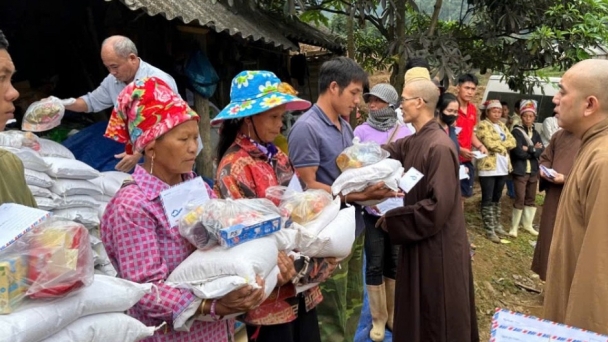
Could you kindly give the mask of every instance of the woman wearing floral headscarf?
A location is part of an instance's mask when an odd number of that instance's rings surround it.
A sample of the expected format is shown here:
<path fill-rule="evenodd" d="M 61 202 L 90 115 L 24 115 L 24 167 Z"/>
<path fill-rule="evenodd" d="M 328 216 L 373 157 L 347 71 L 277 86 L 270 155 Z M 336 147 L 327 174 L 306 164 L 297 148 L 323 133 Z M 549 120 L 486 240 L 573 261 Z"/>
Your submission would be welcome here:
<path fill-rule="evenodd" d="M 165 82 L 156 78 L 147 78 L 130 83 L 120 94 L 105 135 L 119 142 L 126 143 L 128 152 L 138 151 L 144 154 L 144 164 L 136 166 L 131 182 L 123 186 L 109 203 L 101 222 L 101 237 L 110 258 L 120 277 L 138 283 L 153 283 L 157 290 L 144 296 L 128 313 L 149 326 L 158 326 L 165 322 L 166 326 L 144 341 L 232 341 L 234 320 L 221 320 L 222 316 L 245 311 L 259 304 L 263 297 L 263 289 L 244 287 L 216 300 L 204 301 L 197 299 L 190 290 L 176 288 L 163 284 L 169 274 L 194 251 L 195 247 L 179 234 L 177 227 L 170 225 L 165 215 L 160 197 L 162 191 L 195 177 L 191 171 L 196 157 L 199 118 L 177 94 L 173 93 Z M 174 330 L 173 322 L 200 314 L 209 316 L 210 322 L 194 321 L 188 333 Z M 215 197 L 212 191 L 205 185 L 207 191 L 211 197 Z"/>
<path fill-rule="evenodd" d="M 513 204 L 512 225 L 509 235 L 513 237 L 517 237 L 518 228 L 521 220 L 523 229 L 535 236 L 539 234 L 533 227 L 533 221 L 536 211 L 536 195 L 538 186 L 539 158 L 544 150 L 540 134 L 534 128 L 537 112 L 537 102 L 534 100 L 522 100 L 520 104 L 520 113 L 522 124 L 514 126 L 512 133 L 517 143 L 516 147 L 511 151 L 511 155 L 513 166 L 513 180 L 516 196 Z"/>
<path fill-rule="evenodd" d="M 285 110 L 303 110 L 310 107 L 310 102 L 297 98 L 296 93 L 288 84 L 282 83 L 273 73 L 266 71 L 243 71 L 232 80 L 231 103 L 217 115 L 213 122 L 223 122 L 220 132 L 217 157 L 219 161 L 215 190 L 221 198 L 265 198 L 267 187 L 280 185 L 288 186 L 291 180 L 296 177 L 294 168 L 286 155 L 272 143 L 280 132 L 282 125 L 282 118 Z M 322 301 L 322 294 L 317 286 L 298 294 L 295 290 L 295 283 L 301 285 L 320 282 L 329 277 L 337 265 L 335 258 L 300 258 L 295 263 L 282 251 L 279 256 L 278 265 L 281 270 L 278 281 L 278 286 L 267 300 L 258 308 L 249 311 L 245 316 L 249 341 L 320 342 L 319 326 L 315 306 Z"/>
<path fill-rule="evenodd" d="M 477 160 L 477 166 L 482 193 L 481 206 L 481 212 L 484 230 L 488 239 L 495 243 L 500 243 L 500 239 L 498 235 L 503 236 L 507 235 L 501 223 L 501 209 L 500 202 L 507 176 L 512 168 L 509 156 L 509 151 L 513 149 L 516 144 L 515 140 L 505 125 L 501 120 L 502 114 L 502 106 L 499 100 L 490 100 L 485 103 L 485 109 L 476 128 L 476 136 L 488 150 L 488 156 Z"/>

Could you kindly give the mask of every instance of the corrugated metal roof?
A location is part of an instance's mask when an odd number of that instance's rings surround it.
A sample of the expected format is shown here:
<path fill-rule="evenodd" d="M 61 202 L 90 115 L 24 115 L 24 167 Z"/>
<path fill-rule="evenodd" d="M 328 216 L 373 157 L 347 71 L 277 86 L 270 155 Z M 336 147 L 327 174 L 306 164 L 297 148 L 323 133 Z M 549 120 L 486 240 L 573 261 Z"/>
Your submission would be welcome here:
<path fill-rule="evenodd" d="M 161 14 L 169 20 L 177 18 L 186 24 L 197 24 L 210 28 L 219 33 L 226 32 L 233 36 L 238 36 L 248 40 L 263 42 L 285 50 L 300 50 L 294 41 L 302 42 L 327 48 L 331 50 L 343 50 L 342 46 L 338 44 L 328 35 L 302 22 L 296 18 L 282 18 L 256 10 L 242 10 L 238 13 L 236 9 L 218 2 L 214 3 L 210 0 L 119 0 L 132 10 L 143 10 L 151 16 Z"/>

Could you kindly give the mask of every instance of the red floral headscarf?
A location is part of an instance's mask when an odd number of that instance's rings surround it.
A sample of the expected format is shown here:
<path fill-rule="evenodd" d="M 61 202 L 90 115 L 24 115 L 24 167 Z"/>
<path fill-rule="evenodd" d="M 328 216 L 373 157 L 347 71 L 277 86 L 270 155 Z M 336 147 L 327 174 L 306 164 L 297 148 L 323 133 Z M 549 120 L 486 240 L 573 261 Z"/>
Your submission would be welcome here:
<path fill-rule="evenodd" d="M 134 151 L 142 152 L 148 144 L 182 123 L 191 120 L 199 120 L 199 116 L 162 80 L 154 77 L 136 80 L 125 87 L 119 95 L 117 103 L 113 111 L 106 131 L 105 136 L 118 142 L 125 143 L 127 153 L 131 155 Z"/>

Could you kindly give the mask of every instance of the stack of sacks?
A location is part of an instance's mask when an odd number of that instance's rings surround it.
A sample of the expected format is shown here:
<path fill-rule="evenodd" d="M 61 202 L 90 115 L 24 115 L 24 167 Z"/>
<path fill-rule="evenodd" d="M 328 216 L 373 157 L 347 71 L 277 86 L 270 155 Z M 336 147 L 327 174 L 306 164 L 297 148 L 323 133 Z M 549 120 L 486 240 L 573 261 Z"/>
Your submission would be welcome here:
<path fill-rule="evenodd" d="M 43 157 L 44 162 L 50 165 L 47 173 L 54 181 L 52 187 L 50 188 L 51 192 L 59 196 L 59 200 L 54 203 L 55 207 L 53 209 L 54 216 L 81 223 L 90 229 L 100 225 L 100 220 L 98 214 L 98 210 L 99 202 L 93 197 L 102 195 L 101 189 L 89 180 L 99 177 L 99 172 L 88 165 L 78 160 L 56 157 Z"/>
<path fill-rule="evenodd" d="M 79 341 L 97 342 L 116 341 L 138 341 L 154 335 L 155 327 L 146 327 L 143 323 L 123 313 L 134 305 L 146 294 L 151 292 L 152 284 L 139 284 L 116 278 L 96 274 L 91 285 L 74 292 L 69 296 L 42 301 L 38 300 L 27 300 L 11 314 L 5 315 L 0 315 L 0 342 L 36 342 L 41 341 L 50 342 Z"/>
<path fill-rule="evenodd" d="M 356 225 L 354 208 L 346 208 L 341 210 L 340 198 L 332 199 L 331 195 L 324 190 L 310 189 L 303 192 L 299 192 L 280 186 L 267 188 L 266 197 L 279 204 L 279 208 L 286 210 L 293 221 L 292 229 L 284 229 L 274 234 L 280 248 L 296 251 L 310 257 L 332 257 L 343 258 L 349 255 L 355 238 Z"/>
<path fill-rule="evenodd" d="M 357 136 L 353 141 L 353 145 L 345 149 L 337 158 L 336 162 L 342 173 L 334 182 L 331 188 L 334 195 L 340 194 L 345 195 L 356 192 L 360 192 L 372 185 L 382 182 L 389 188 L 394 191 L 398 191 L 399 181 L 405 171 L 398 160 L 388 159 L 389 153 L 381 148 L 377 143 L 370 141 L 362 144 Z M 359 204 L 367 206 L 376 205 L 384 200 L 359 202 Z"/>
<path fill-rule="evenodd" d="M 93 261 L 95 269 L 95 273 L 114 277 L 118 274 L 111 262 L 100 237 L 100 233 L 98 227 L 90 230 L 89 229 L 91 245 L 93 256 Z"/>
<path fill-rule="evenodd" d="M 102 192 L 102 194 L 95 197 L 95 199 L 99 202 L 98 213 L 99 218 L 101 219 L 106 207 L 109 202 L 123 185 L 123 183 L 131 178 L 130 174 L 118 171 L 108 171 L 104 172 L 101 172 L 99 177 L 94 179 L 90 180 L 93 184 L 100 188 Z"/>

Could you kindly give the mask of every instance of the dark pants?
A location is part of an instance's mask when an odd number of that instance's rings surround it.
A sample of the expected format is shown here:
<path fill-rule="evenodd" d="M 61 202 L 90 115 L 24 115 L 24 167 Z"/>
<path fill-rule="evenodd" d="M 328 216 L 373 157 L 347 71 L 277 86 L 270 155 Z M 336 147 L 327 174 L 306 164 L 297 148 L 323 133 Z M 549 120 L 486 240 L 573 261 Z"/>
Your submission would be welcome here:
<path fill-rule="evenodd" d="M 482 194 L 481 205 L 482 207 L 489 206 L 493 203 L 499 203 L 501 198 L 507 176 L 480 176 L 479 179 Z"/>
<path fill-rule="evenodd" d="M 533 175 L 529 174 L 529 173 L 523 176 L 513 175 L 513 179 L 515 190 L 516 197 L 513 206 L 517 209 L 522 209 L 526 206 L 535 207 L 535 202 L 537 190 L 538 182 L 538 174 Z"/>
<path fill-rule="evenodd" d="M 475 168 L 472 162 L 465 162 L 460 164 L 463 165 L 468 169 L 468 174 L 469 178 L 460 180 L 461 190 L 461 196 L 466 198 L 474 196 L 473 195 L 473 190 L 475 174 Z"/>
<path fill-rule="evenodd" d="M 510 177 L 508 177 L 506 181 L 507 193 L 508 197 L 513 198 L 515 198 L 515 191 L 513 181 L 514 180 Z"/>
<path fill-rule="evenodd" d="M 246 328 L 249 341 L 262 342 L 321 342 L 319 327 L 316 308 L 306 312 L 305 305 L 305 300 L 303 296 L 299 296 L 298 318 L 292 322 L 275 325 L 259 326 L 247 325 Z M 257 331 L 257 339 L 253 339 Z"/>
<path fill-rule="evenodd" d="M 365 232 L 365 245 L 364 243 L 366 262 L 366 269 L 365 273 L 366 285 L 381 285 L 383 282 L 383 276 L 392 279 L 396 278 L 397 259 L 400 247 L 391 245 L 389 235 L 380 228 L 376 228 L 375 225 L 379 217 L 364 212 Z"/>

